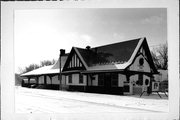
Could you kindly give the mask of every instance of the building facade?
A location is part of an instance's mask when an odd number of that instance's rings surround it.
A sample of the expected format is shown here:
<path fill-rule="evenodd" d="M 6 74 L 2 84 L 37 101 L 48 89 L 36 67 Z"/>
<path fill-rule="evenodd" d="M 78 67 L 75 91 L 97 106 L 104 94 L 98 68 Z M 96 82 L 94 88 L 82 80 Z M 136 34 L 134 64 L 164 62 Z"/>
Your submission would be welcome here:
<path fill-rule="evenodd" d="M 59 61 L 52 66 L 48 66 L 20 75 L 23 77 L 27 77 L 30 84 L 30 78 L 35 77 L 38 84 L 45 84 L 56 85 L 65 90 L 74 91 L 95 92 L 99 93 L 116 94 L 139 94 L 147 90 L 150 86 L 153 75 L 158 73 L 155 67 L 148 45 L 146 38 L 140 38 L 136 39 L 102 46 L 91 48 L 89 46 L 83 49 L 84 48 L 73 47 L 70 52 L 71 53 L 66 54 L 64 50 L 61 50 Z M 43 76 L 42 80 L 39 79 Z M 60 73 L 61 71 L 61 75 L 59 77 Z M 60 72 L 60 68 L 61 66 L 61 70 Z"/>

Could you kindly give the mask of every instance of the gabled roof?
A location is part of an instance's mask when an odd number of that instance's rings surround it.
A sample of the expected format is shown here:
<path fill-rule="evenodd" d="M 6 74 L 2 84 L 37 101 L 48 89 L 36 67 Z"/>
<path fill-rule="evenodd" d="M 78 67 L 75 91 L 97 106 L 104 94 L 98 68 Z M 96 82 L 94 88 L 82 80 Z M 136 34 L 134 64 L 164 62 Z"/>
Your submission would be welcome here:
<path fill-rule="evenodd" d="M 146 38 L 139 38 L 137 39 L 130 40 L 128 41 L 120 42 L 102 46 L 92 48 L 88 49 L 79 48 L 77 47 L 73 47 L 70 53 L 65 55 L 61 57 L 61 63 L 62 67 L 65 66 L 67 66 L 68 60 L 70 60 L 70 56 L 72 56 L 72 54 L 76 53 L 83 64 L 86 70 L 89 71 L 109 70 L 124 70 L 128 68 L 133 63 L 138 52 L 142 46 L 145 47 L 146 53 L 149 59 L 150 66 L 154 73 L 157 73 L 157 71 L 154 65 L 150 51 L 147 43 Z M 54 65 L 50 66 L 46 66 L 29 72 L 21 75 L 22 76 L 42 75 L 47 74 L 52 74 L 59 73 L 59 59 Z"/>
<path fill-rule="evenodd" d="M 152 60 L 152 59 L 148 46 L 146 39 L 147 38 L 137 38 L 139 39 L 127 40 L 129 41 L 120 42 L 102 46 L 96 47 L 89 49 L 76 48 L 78 52 L 81 56 L 84 61 L 88 67 L 87 70 L 91 71 L 96 70 L 114 70 L 118 69 L 121 70 L 125 69 L 133 63 L 138 52 L 142 45 L 146 46 L 145 47 L 150 60 L 149 63 L 152 65 L 150 65 L 155 72 L 157 72 L 157 71 Z"/>
<path fill-rule="evenodd" d="M 63 65 L 64 66 L 69 54 L 66 54 L 62 56 L 61 59 L 61 65 L 63 69 Z M 59 65 L 60 57 L 57 62 L 53 65 L 52 69 L 59 69 L 60 66 Z"/>
<path fill-rule="evenodd" d="M 89 49 L 76 48 L 79 52 L 88 66 L 89 67 L 90 67 L 97 64 L 109 64 L 117 62 L 122 63 L 123 61 L 123 63 L 128 61 L 132 55 L 139 42 L 139 41 L 141 38 L 137 39 L 136 39 L 128 41 L 121 42 L 107 45 L 97 47 Z"/>
<path fill-rule="evenodd" d="M 51 66 L 47 66 L 41 67 L 39 68 L 23 74 L 22 73 L 21 77 L 26 76 L 35 76 L 39 75 L 52 74 L 59 73 L 59 69 L 52 69 L 53 65 L 49 65 Z"/>

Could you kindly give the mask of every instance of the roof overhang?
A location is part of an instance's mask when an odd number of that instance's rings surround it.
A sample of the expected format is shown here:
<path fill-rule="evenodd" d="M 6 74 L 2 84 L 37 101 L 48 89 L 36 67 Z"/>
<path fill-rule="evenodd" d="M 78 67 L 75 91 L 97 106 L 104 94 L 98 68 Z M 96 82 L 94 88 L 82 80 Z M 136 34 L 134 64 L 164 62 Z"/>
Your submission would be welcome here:
<path fill-rule="evenodd" d="M 92 73 L 90 74 L 97 73 L 123 73 L 124 69 L 116 69 L 112 70 L 91 70 L 80 72 L 83 74 L 89 74 Z"/>
<path fill-rule="evenodd" d="M 51 66 L 45 66 L 31 71 L 20 75 L 20 77 L 35 77 L 40 76 L 47 75 L 51 76 L 49 75 L 54 75 L 59 73 L 59 69 L 52 69 L 53 65 L 49 65 Z"/>
<path fill-rule="evenodd" d="M 127 75 L 131 75 L 142 74 L 149 76 L 151 76 L 155 73 L 140 71 L 129 71 L 122 69 L 117 69 L 119 70 L 115 69 L 113 70 L 103 70 L 89 71 L 84 71 L 80 73 L 85 74 L 90 74 L 103 73 L 119 73 Z"/>
<path fill-rule="evenodd" d="M 60 74 L 58 73 L 45 73 L 41 74 L 36 74 L 24 75 L 20 75 L 20 77 L 33 77 L 46 76 L 44 75 L 49 76 L 54 76 Z"/>

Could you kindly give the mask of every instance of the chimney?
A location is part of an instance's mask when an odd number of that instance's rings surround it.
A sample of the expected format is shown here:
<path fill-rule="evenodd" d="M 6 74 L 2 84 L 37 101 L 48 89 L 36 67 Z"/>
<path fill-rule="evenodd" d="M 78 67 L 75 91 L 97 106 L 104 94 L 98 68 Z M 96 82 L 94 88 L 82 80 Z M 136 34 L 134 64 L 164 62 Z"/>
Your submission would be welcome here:
<path fill-rule="evenodd" d="M 65 49 L 60 49 L 60 56 L 66 55 L 65 54 Z"/>
<path fill-rule="evenodd" d="M 89 50 L 90 50 L 91 47 L 90 46 L 86 46 L 86 49 Z"/>

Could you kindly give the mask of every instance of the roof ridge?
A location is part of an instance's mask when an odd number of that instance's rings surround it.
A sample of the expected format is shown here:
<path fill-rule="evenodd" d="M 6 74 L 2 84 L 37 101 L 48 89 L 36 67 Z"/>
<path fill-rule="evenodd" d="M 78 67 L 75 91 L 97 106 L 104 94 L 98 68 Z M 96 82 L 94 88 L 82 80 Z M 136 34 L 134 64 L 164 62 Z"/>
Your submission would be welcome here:
<path fill-rule="evenodd" d="M 74 47 L 75 48 L 79 49 L 88 50 L 86 48 Z"/>
<path fill-rule="evenodd" d="M 95 47 L 89 49 L 92 49 L 106 46 L 110 46 L 110 45 L 122 43 L 129 42 L 136 40 L 140 40 L 144 38 L 147 38 L 145 37 L 139 37 L 141 38 L 131 39 L 122 41 L 108 44 L 102 45 Z M 76 47 L 72 46 L 75 48 L 86 50 L 88 50 L 86 48 Z"/>
<path fill-rule="evenodd" d="M 117 42 L 109 44 L 99 46 L 91 48 L 92 49 L 98 48 L 101 47 L 108 46 L 116 44 L 128 42 L 137 40 L 141 40 L 142 38 L 146 38 L 144 37 L 139 37 L 141 38 L 133 39 L 126 40 L 119 42 Z"/>

